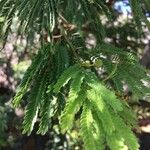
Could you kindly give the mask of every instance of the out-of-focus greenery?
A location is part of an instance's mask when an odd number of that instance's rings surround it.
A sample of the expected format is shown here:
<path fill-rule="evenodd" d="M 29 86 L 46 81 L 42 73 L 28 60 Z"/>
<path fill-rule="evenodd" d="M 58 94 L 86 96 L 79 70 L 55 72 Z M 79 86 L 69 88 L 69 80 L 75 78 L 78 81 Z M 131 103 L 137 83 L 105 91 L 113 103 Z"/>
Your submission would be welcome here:
<path fill-rule="evenodd" d="M 26 60 L 22 61 L 17 64 L 12 65 L 14 72 L 15 72 L 14 77 L 17 79 L 22 79 L 23 76 L 26 70 L 29 66 L 31 62 L 30 60 Z"/>

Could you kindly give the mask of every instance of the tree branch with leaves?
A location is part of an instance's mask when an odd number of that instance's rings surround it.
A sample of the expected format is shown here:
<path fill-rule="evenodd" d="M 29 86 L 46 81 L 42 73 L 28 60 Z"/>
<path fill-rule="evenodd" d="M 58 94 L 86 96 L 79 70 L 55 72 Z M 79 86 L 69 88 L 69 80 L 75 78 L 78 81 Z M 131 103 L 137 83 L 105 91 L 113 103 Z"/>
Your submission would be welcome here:
<path fill-rule="evenodd" d="M 11 30 L 14 19 L 18 20 L 18 28 L 20 34 L 34 38 L 36 33 L 41 36 L 40 41 L 41 45 L 35 57 L 24 76 L 13 99 L 13 103 L 15 107 L 19 107 L 22 103 L 27 92 L 29 92 L 27 99 L 28 103 L 25 109 L 25 115 L 23 123 L 23 133 L 31 134 L 38 117 L 40 120 L 38 134 L 45 134 L 49 129 L 49 124 L 53 118 L 59 119 L 62 133 L 65 133 L 72 129 L 75 121 L 79 119 L 80 125 L 80 131 L 84 144 L 86 150 L 102 150 L 108 147 L 112 150 L 124 150 L 122 149 L 138 150 L 139 146 L 138 141 L 132 131 L 136 126 L 136 116 L 131 110 L 127 102 L 121 99 L 116 93 L 124 94 L 123 88 L 124 82 L 128 85 L 130 89 L 136 96 L 141 97 L 145 94 L 149 93 L 149 89 L 143 85 L 142 80 L 150 81 L 150 79 L 147 75 L 145 68 L 140 65 L 136 56 L 132 53 L 104 41 L 107 37 L 106 28 L 101 19 L 101 16 L 105 16 L 108 20 L 113 21 L 114 11 L 111 6 L 112 1 L 107 2 L 104 0 L 54 0 L 25 0 L 21 1 L 17 0 L 0 0 L 0 14 L 3 19 L 1 26 L 1 35 L 5 41 Z M 137 0 L 130 0 L 130 4 L 132 9 L 135 25 L 140 34 L 142 27 L 142 21 L 150 28 L 150 24 L 143 12 L 141 2 Z M 85 41 L 89 33 L 96 37 L 96 45 L 91 48 L 87 48 Z M 97 73 L 99 69 L 104 69 L 105 75 Z M 65 105 L 62 105 L 62 100 Z"/>

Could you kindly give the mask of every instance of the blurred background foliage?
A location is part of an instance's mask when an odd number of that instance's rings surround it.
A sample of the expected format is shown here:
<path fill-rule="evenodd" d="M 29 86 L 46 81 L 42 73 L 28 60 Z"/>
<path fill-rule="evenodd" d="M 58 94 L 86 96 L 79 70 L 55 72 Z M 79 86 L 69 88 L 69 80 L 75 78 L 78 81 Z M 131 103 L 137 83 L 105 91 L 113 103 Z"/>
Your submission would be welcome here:
<path fill-rule="evenodd" d="M 80 135 L 78 133 L 78 129 L 75 124 L 72 131 L 66 135 L 62 135 L 58 126 L 58 119 L 52 121 L 53 126 L 50 129 L 50 130 L 45 136 L 37 135 L 33 132 L 29 137 L 21 134 L 22 127 L 21 126 L 22 119 L 24 115 L 24 109 L 22 108 L 14 109 L 11 103 L 11 99 L 15 92 L 17 86 L 22 78 L 25 71 L 31 62 L 33 57 L 37 50 L 39 46 L 39 36 L 37 33 L 34 38 L 26 37 L 20 34 L 17 29 L 18 23 L 16 18 L 12 25 L 10 34 L 9 34 L 5 43 L 4 44 L 0 38 L 1 53 L 0 51 L 0 149 L 9 150 L 44 150 L 48 149 L 55 150 L 59 149 L 80 150 L 82 149 L 82 143 L 80 139 Z M 127 0 L 118 0 L 114 1 L 113 0 L 111 5 L 114 11 L 113 22 L 106 19 L 105 16 L 101 16 L 103 19 L 103 24 L 105 24 L 107 37 L 105 40 L 119 47 L 124 48 L 135 53 L 139 58 L 140 63 L 144 65 L 145 67 L 150 68 L 150 33 L 144 23 L 142 27 L 144 31 L 139 34 L 135 28 L 135 24 L 133 20 L 130 7 Z M 125 88 L 124 99 L 128 101 L 138 115 L 139 122 L 141 133 L 137 132 L 141 143 L 141 149 L 145 150 L 149 150 L 146 144 L 147 141 L 150 141 L 150 104 L 146 96 L 142 98 L 138 104 L 137 99 L 130 92 L 127 87 L 123 87 Z M 146 0 L 147 4 L 148 10 L 150 10 L 150 3 Z M 149 18 L 150 16 L 150 12 L 144 12 Z M 2 17 L 0 17 L 0 25 L 4 21 Z M 91 44 L 94 39 L 90 38 Z M 130 103 L 131 98 L 133 102 Z M 36 133 L 36 126 L 35 131 Z"/>

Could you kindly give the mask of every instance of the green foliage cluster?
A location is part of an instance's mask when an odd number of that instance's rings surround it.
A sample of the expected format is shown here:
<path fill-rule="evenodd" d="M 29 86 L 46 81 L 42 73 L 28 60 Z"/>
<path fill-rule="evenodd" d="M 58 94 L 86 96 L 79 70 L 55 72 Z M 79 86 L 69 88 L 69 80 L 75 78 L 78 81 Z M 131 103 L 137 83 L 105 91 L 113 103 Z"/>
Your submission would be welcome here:
<path fill-rule="evenodd" d="M 130 128 L 135 125 L 133 113 L 132 115 L 131 111 L 128 115 L 133 122 L 130 122 L 127 127 L 126 123 L 129 120 L 125 120 L 119 115 L 125 113 L 123 112 L 128 110 L 127 105 L 122 103 L 116 96 L 115 94 L 106 88 L 92 72 L 79 67 L 77 71 L 76 68 L 78 66 L 73 66 L 66 70 L 59 79 L 54 88 L 54 92 L 58 92 L 60 88 L 65 85 L 70 77 L 72 77 L 72 81 L 70 84 L 70 89 L 66 105 L 62 113 L 60 121 L 62 131 L 67 131 L 72 127 L 72 123 L 75 117 L 75 114 L 82 108 L 81 119 L 80 117 L 81 134 L 84 140 L 86 149 L 104 149 L 105 142 L 111 149 L 122 149 L 127 146 L 131 149 L 137 149 L 138 145 L 136 139 L 131 132 Z M 72 72 L 73 69 L 75 73 L 71 76 L 68 72 Z M 117 142 L 114 144 L 114 140 Z M 67 72 L 68 78 L 66 75 Z"/>
<path fill-rule="evenodd" d="M 14 19 L 17 16 L 19 26 L 18 29 L 20 34 L 30 35 L 33 39 L 36 33 L 40 34 L 41 47 L 35 57 L 25 74 L 14 98 L 13 103 L 15 107 L 19 107 L 27 94 L 27 103 L 23 125 L 23 133 L 31 134 L 36 121 L 40 119 L 38 134 L 44 134 L 49 130 L 49 126 L 53 119 L 59 118 L 62 134 L 72 129 L 75 120 L 80 120 L 80 132 L 83 139 L 85 149 L 90 150 L 96 150 L 108 148 L 112 150 L 121 150 L 126 149 L 135 150 L 139 149 L 138 141 L 132 132 L 132 128 L 136 126 L 136 118 L 134 114 L 130 109 L 127 103 L 119 98 L 116 93 L 123 93 L 123 86 L 125 82 L 134 94 L 139 97 L 149 92 L 148 88 L 143 85 L 142 80 L 150 81 L 145 69 L 138 62 L 137 57 L 133 54 L 115 46 L 105 42 L 106 33 L 105 28 L 100 17 L 103 15 L 112 22 L 113 18 L 113 10 L 105 0 L 48 0 L 25 0 L 21 1 L 17 0 L 0 0 L 0 13 L 4 20 L 2 27 L 6 39 Z M 130 0 L 130 2 L 138 29 L 141 27 L 141 19 L 149 26 L 149 22 L 144 15 L 141 9 L 141 3 L 136 0 Z M 90 32 L 96 39 L 96 45 L 89 49 L 86 46 L 85 40 Z M 98 69 L 104 70 L 104 73 L 99 74 Z"/>

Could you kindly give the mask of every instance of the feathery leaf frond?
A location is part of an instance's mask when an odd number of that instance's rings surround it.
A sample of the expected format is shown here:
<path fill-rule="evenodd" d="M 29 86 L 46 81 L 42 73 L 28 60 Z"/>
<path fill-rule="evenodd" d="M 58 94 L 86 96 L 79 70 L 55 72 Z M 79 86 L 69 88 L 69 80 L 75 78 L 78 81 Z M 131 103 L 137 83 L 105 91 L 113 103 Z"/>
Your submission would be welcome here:
<path fill-rule="evenodd" d="M 80 121 L 80 131 L 84 144 L 86 150 L 103 150 L 107 147 L 112 150 L 120 150 L 124 149 L 139 150 L 138 142 L 132 131 L 132 127 L 136 127 L 136 118 L 126 103 L 121 100 L 115 93 L 120 92 L 123 94 L 123 87 L 126 83 L 133 94 L 141 98 L 144 94 L 149 93 L 149 89 L 142 84 L 143 80 L 150 82 L 150 78 L 147 76 L 145 68 L 140 65 L 136 56 L 128 50 L 123 49 L 104 42 L 107 37 L 107 26 L 101 18 L 103 17 L 111 22 L 114 16 L 112 7 L 109 2 L 102 0 L 41 0 L 0 0 L 0 16 L 3 20 L 0 24 L 1 37 L 6 41 L 12 27 L 14 20 L 17 20 L 17 29 L 19 34 L 34 40 L 36 33 L 40 36 L 41 47 L 26 72 L 15 96 L 13 102 L 16 107 L 20 105 L 27 92 L 29 93 L 23 125 L 23 133 L 30 134 L 37 119 L 40 119 L 38 134 L 45 134 L 48 130 L 54 117 L 60 120 L 60 125 L 63 133 L 73 128 L 73 124 L 78 118 Z M 138 0 L 130 0 L 130 4 L 135 22 L 139 31 L 142 31 L 142 21 L 150 28 L 150 24 L 142 10 L 145 3 Z M 90 48 L 88 48 L 88 41 L 90 43 L 88 36 L 93 39 Z M 99 73 L 99 69 L 103 69 L 104 73 Z M 97 58 L 95 62 L 93 58 Z"/>
<path fill-rule="evenodd" d="M 57 82 L 54 86 L 54 92 L 57 93 L 61 90 L 60 89 L 68 83 L 70 79 L 74 77 L 78 72 L 79 70 L 80 72 L 80 68 L 79 65 L 76 65 L 72 66 L 68 69 L 62 73 L 61 77 L 59 78 Z"/>

